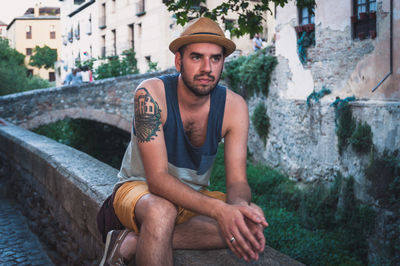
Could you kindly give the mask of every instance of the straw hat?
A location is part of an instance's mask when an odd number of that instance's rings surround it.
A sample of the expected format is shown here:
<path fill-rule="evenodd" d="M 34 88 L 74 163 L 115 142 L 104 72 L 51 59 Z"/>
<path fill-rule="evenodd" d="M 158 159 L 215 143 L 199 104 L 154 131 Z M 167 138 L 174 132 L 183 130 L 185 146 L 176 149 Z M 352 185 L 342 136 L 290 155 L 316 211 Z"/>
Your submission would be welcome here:
<path fill-rule="evenodd" d="M 171 52 L 176 53 L 179 49 L 181 47 L 188 44 L 205 42 L 206 43 L 213 43 L 221 46 L 225 48 L 224 57 L 230 55 L 236 48 L 235 43 L 225 37 L 224 33 L 217 23 L 208 18 L 202 17 L 197 19 L 190 21 L 184 29 L 179 38 L 176 39 L 170 43 L 169 48 Z"/>

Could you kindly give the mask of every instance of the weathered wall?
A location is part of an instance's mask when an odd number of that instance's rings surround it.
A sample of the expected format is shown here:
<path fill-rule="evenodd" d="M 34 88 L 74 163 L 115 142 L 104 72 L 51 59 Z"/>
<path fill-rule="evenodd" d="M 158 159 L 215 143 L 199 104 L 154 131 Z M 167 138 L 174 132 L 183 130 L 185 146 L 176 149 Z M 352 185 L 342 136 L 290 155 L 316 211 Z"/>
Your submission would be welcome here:
<path fill-rule="evenodd" d="M 65 261 L 61 264 L 72 265 L 97 265 L 102 255 L 103 247 L 96 223 L 96 214 L 102 202 L 112 191 L 113 186 L 117 180 L 117 170 L 81 152 L 47 138 L 8 123 L 4 125 L 0 124 L 0 182 L 7 183 L 9 194 L 19 199 L 24 206 L 27 214 L 32 216 L 32 213 L 45 215 L 36 220 L 44 225 L 39 226 L 44 232 L 44 239 L 52 244 L 59 254 L 63 254 Z M 233 254 L 225 249 L 209 251 L 185 251 L 181 250 L 175 251 L 175 265 L 246 265 L 243 261 L 235 258 Z M 261 255 L 259 260 L 251 265 L 303 265 L 270 248 L 268 246 Z M 29 217 L 34 219 L 39 217 Z"/>
<path fill-rule="evenodd" d="M 400 64 L 399 60 L 400 22 L 400 5 L 399 1 L 394 1 L 393 30 L 393 41 L 394 45 L 393 54 L 393 73 L 375 92 L 371 91 L 385 76 L 389 71 L 390 45 L 390 15 L 389 0 L 377 1 L 377 39 L 367 39 L 363 40 L 353 39 L 350 18 L 352 14 L 352 7 L 349 1 L 342 0 L 338 1 L 327 1 L 317 0 L 315 12 L 315 27 L 316 45 L 307 49 L 308 64 L 302 66 L 297 53 L 297 39 L 294 26 L 298 25 L 298 12 L 294 2 L 290 2 L 283 8 L 278 8 L 276 23 L 276 54 L 287 60 L 290 75 L 286 81 L 286 86 L 280 90 L 279 96 L 286 99 L 297 99 L 304 100 L 313 90 L 318 91 L 324 86 L 332 91 L 332 98 L 338 96 L 345 97 L 354 95 L 358 98 L 367 99 L 400 99 Z"/>
<path fill-rule="evenodd" d="M 151 73 L 139 75 L 133 75 L 96 81 L 91 83 L 85 83 L 78 86 L 74 85 L 24 92 L 0 97 L 0 117 L 24 128 L 30 129 L 66 118 L 79 118 L 92 120 L 111 125 L 130 132 L 132 122 L 133 108 L 133 94 L 136 87 L 145 79 L 154 77 L 163 73 L 173 73 L 172 69 L 163 72 Z"/>

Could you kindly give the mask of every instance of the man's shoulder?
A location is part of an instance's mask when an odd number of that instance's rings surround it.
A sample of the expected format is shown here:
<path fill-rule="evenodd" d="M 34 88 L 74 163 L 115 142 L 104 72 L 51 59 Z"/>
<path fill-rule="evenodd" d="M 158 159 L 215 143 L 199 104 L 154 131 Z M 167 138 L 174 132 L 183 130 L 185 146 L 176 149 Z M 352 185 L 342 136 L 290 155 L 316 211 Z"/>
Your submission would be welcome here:
<path fill-rule="evenodd" d="M 230 113 L 234 111 L 247 111 L 247 104 L 243 97 L 237 93 L 229 89 L 226 89 L 227 93 L 226 94 L 226 110 Z"/>

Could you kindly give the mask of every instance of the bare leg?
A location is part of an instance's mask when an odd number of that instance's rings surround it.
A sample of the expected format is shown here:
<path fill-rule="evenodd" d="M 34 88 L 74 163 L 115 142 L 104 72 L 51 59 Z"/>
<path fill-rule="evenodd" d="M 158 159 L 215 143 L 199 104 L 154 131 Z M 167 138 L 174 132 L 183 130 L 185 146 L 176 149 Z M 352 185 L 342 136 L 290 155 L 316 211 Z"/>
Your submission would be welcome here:
<path fill-rule="evenodd" d="M 221 234 L 217 222 L 213 219 L 209 217 L 203 216 L 195 216 L 187 222 L 177 225 L 174 232 L 173 239 L 173 249 L 214 249 L 223 248 L 227 247 L 225 240 Z"/>
<path fill-rule="evenodd" d="M 214 219 L 204 216 L 196 216 L 184 223 L 175 226 L 175 221 L 177 213 L 176 206 L 166 200 L 151 194 L 147 194 L 140 199 L 137 204 L 135 210 L 135 215 L 140 225 L 140 235 L 132 232 L 126 237 L 120 248 L 121 255 L 126 258 L 131 258 L 136 254 L 136 261 L 137 265 L 173 265 L 172 249 L 211 249 L 224 248 L 227 246 L 224 239 L 221 234 L 217 223 Z"/>
<path fill-rule="evenodd" d="M 176 206 L 170 202 L 160 197 L 151 194 L 147 194 L 138 201 L 135 208 L 135 216 L 140 226 L 140 233 L 137 239 L 136 254 L 136 264 L 149 266 L 154 265 L 160 265 L 173 266 L 172 248 L 172 238 L 177 212 Z"/>

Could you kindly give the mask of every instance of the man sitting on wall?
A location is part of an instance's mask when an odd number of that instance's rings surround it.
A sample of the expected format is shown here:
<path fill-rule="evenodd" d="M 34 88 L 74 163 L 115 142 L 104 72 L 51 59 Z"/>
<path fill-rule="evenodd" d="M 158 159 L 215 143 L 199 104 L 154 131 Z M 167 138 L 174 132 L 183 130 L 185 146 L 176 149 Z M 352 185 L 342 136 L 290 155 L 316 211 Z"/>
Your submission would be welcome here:
<path fill-rule="evenodd" d="M 248 128 L 249 121 L 247 105 L 243 98 L 232 91 L 218 85 L 224 63 L 224 59 L 235 50 L 236 46 L 231 40 L 227 39 L 218 24 L 207 18 L 200 18 L 190 22 L 179 37 L 170 43 L 169 49 L 175 54 L 175 65 L 179 74 L 169 75 L 143 81 L 135 91 L 132 138 L 124 156 L 119 176 L 120 180 L 115 187 L 113 205 L 116 215 L 126 229 L 110 231 L 107 236 L 105 251 L 101 265 L 122 265 L 135 257 L 137 265 L 173 265 L 173 249 L 212 249 L 229 247 L 237 256 L 247 261 L 253 259 L 257 260 L 265 245 L 263 229 L 268 225 L 260 208 L 251 202 L 251 194 L 246 175 L 246 163 Z M 227 193 L 206 190 L 219 142 L 224 139 Z"/>

